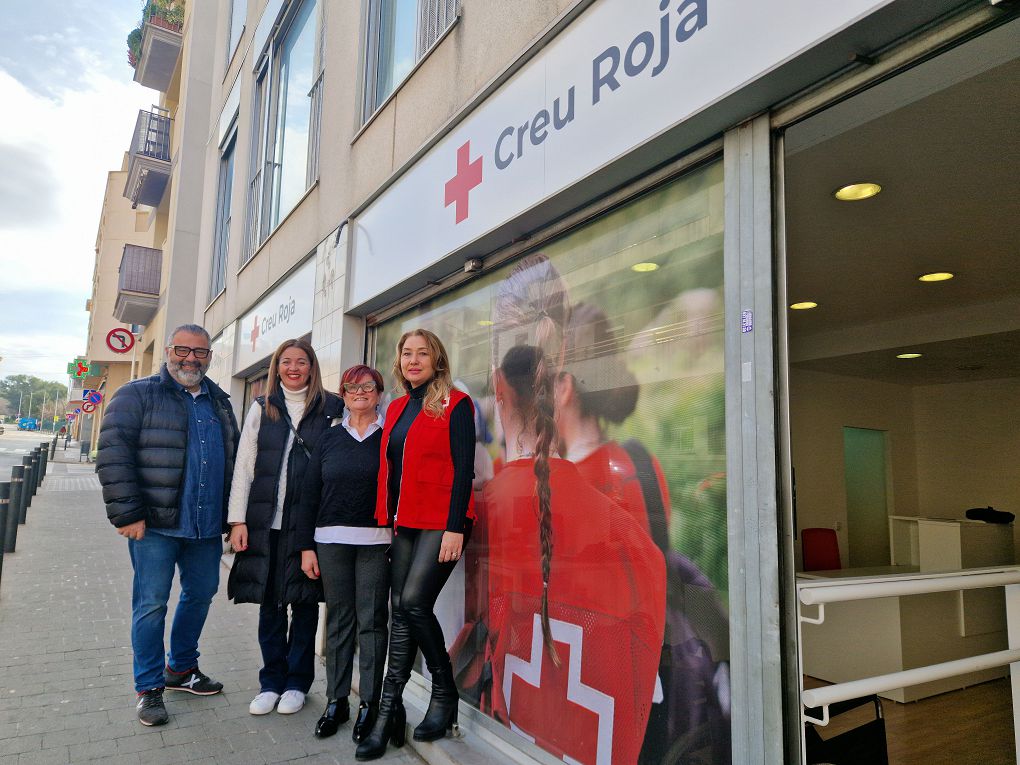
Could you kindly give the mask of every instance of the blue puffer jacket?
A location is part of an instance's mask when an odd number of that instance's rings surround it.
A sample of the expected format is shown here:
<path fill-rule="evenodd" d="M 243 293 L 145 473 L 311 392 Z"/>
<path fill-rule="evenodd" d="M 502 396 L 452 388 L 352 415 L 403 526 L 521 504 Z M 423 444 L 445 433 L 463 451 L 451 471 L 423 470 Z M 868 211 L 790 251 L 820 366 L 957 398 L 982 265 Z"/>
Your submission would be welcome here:
<path fill-rule="evenodd" d="M 103 418 L 98 443 L 97 470 L 110 522 L 117 528 L 142 520 L 151 528 L 176 528 L 179 522 L 179 499 L 184 481 L 188 435 L 188 414 L 183 396 L 164 364 L 159 374 L 131 382 L 120 388 L 111 400 Z M 225 456 L 224 496 L 222 502 L 223 529 L 227 530 L 226 521 L 227 503 L 239 433 L 228 395 L 210 380 L 206 381 L 222 431 Z"/>

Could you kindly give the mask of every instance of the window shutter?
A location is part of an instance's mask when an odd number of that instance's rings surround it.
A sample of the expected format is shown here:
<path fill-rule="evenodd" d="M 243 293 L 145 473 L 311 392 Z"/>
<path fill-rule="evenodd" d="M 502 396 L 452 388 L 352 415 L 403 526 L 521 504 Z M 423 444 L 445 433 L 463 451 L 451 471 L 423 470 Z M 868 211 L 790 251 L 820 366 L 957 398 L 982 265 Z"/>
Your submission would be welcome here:
<path fill-rule="evenodd" d="M 452 25 L 460 12 L 460 0 L 421 0 L 419 5 L 418 46 L 416 58 L 420 59 Z"/>

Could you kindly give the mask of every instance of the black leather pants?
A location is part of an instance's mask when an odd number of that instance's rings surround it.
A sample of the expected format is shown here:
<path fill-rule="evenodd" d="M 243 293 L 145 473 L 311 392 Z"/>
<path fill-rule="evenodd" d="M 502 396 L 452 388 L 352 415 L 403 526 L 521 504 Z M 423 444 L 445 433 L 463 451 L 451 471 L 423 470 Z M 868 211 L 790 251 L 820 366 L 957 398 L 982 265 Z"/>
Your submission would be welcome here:
<path fill-rule="evenodd" d="M 392 616 L 388 677 L 403 685 L 409 678 L 417 648 L 420 647 L 427 666 L 431 669 L 443 666 L 449 662 L 442 630 L 434 613 L 434 607 L 440 593 L 456 565 L 456 561 L 441 563 L 437 560 L 444 530 L 426 530 L 398 527 L 394 535 L 391 550 L 391 594 Z M 465 533 L 465 545 L 468 537 Z"/>

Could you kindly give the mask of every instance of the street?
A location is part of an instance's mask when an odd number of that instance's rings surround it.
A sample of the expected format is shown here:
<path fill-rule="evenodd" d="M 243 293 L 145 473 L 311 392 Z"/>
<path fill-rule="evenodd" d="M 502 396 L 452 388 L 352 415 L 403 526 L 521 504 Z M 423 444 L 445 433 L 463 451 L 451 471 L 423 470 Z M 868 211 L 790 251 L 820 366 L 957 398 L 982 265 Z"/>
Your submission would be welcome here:
<path fill-rule="evenodd" d="M 22 464 L 22 458 L 27 455 L 44 441 L 48 443 L 52 442 L 53 434 L 48 431 L 18 431 L 14 423 L 8 423 L 4 425 L 5 432 L 0 437 L 0 481 L 10 480 L 10 467 Z M 63 439 L 58 441 L 58 450 L 63 448 Z"/>

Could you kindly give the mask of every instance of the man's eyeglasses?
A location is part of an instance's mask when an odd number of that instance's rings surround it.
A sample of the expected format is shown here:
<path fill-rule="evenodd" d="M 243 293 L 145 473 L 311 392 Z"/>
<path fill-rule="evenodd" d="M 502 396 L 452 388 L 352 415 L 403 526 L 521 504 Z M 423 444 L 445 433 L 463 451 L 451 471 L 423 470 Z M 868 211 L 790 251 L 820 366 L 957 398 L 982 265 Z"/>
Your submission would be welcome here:
<path fill-rule="evenodd" d="M 182 358 L 186 358 L 189 354 L 193 353 L 196 359 L 206 359 L 210 354 L 211 350 L 208 348 L 193 348 L 188 346 L 176 345 L 171 347 L 176 356 Z"/>
<path fill-rule="evenodd" d="M 366 382 L 362 383 L 344 383 L 343 388 L 346 393 L 360 393 L 358 392 L 370 393 L 375 391 L 377 387 L 376 382 Z"/>

